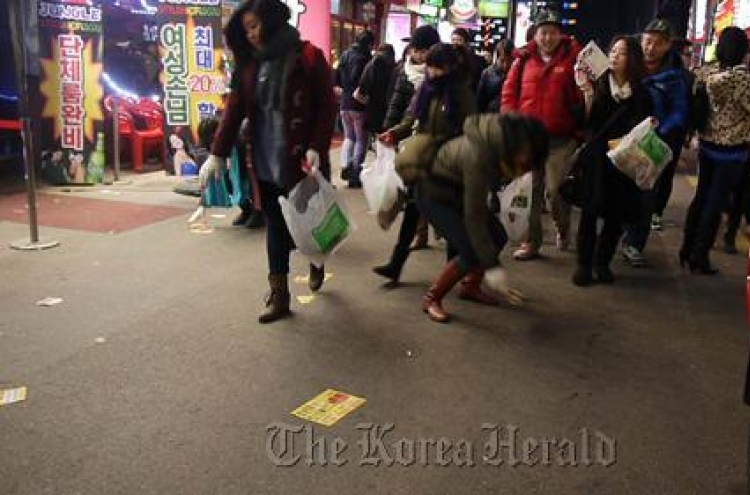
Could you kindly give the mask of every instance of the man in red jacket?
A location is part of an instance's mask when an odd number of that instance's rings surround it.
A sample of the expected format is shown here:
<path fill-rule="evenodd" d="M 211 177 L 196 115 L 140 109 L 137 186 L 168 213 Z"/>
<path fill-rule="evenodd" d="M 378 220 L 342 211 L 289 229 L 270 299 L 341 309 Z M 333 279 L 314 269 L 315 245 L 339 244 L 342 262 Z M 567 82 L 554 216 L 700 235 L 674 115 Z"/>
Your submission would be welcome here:
<path fill-rule="evenodd" d="M 557 191 L 567 172 L 565 165 L 568 157 L 575 151 L 577 144 L 575 136 L 578 127 L 577 123 L 583 116 L 583 97 L 574 80 L 574 65 L 581 48 L 577 42 L 562 32 L 562 16 L 553 10 L 543 10 L 538 14 L 534 24 L 535 32 L 533 39 L 512 66 L 502 89 L 500 109 L 504 112 L 515 111 L 538 118 L 543 122 L 550 135 L 550 152 L 543 177 L 535 177 L 528 240 L 513 254 L 517 260 L 530 260 L 538 257 L 543 238 L 541 217 L 545 188 L 550 201 L 553 219 L 557 229 L 557 247 L 561 250 L 567 249 L 570 237 L 570 206 L 563 202 Z"/>

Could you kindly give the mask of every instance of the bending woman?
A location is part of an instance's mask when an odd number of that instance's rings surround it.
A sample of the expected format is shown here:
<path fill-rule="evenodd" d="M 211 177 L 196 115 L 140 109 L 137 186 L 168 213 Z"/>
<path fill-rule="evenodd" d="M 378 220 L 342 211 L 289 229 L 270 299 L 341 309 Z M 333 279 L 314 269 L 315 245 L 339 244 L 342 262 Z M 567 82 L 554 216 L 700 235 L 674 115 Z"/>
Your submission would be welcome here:
<path fill-rule="evenodd" d="M 424 297 L 422 307 L 432 320 L 440 323 L 449 321 L 449 314 L 442 308 L 442 300 L 455 284 L 467 274 L 474 274 L 478 285 L 486 269 L 485 282 L 493 289 L 498 290 L 498 276 L 501 270 L 498 257 L 507 240 L 507 236 L 498 219 L 490 210 L 490 194 L 498 190 L 501 184 L 531 171 L 541 171 L 549 152 L 549 139 L 543 125 L 536 119 L 510 113 L 501 115 L 491 114 L 470 116 L 466 119 L 463 129 L 464 135 L 450 141 L 441 148 L 428 175 L 417 184 L 415 192 L 419 208 L 429 221 L 457 253 L 445 266 Z"/>

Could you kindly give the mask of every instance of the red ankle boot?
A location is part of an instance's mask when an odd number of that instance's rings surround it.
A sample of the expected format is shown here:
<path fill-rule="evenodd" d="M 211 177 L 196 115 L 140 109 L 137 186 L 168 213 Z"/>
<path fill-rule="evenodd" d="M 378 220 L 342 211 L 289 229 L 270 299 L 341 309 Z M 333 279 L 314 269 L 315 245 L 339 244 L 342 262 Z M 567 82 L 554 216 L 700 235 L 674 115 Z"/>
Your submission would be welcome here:
<path fill-rule="evenodd" d="M 484 272 L 481 268 L 476 268 L 469 272 L 463 279 L 461 283 L 461 288 L 459 294 L 459 298 L 487 305 L 499 305 L 500 301 L 492 295 L 483 291 L 481 287 L 481 283 L 483 278 Z"/>
<path fill-rule="evenodd" d="M 450 321 L 450 315 L 442 308 L 442 299 L 462 277 L 464 273 L 455 261 L 450 261 L 444 268 L 436 280 L 428 290 L 423 299 L 423 310 L 434 322 L 444 323 Z"/>

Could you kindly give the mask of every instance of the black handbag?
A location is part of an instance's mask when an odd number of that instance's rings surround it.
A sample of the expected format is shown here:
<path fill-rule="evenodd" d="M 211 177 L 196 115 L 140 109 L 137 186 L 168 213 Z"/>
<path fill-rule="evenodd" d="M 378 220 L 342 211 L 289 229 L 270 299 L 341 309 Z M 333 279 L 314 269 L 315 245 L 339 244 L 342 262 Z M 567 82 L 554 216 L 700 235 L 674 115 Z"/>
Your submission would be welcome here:
<path fill-rule="evenodd" d="M 585 185 L 584 168 L 586 161 L 586 150 L 589 149 L 589 141 L 580 145 L 567 160 L 565 165 L 568 172 L 558 188 L 558 193 L 563 200 L 571 206 L 582 207 L 585 197 Z"/>
<path fill-rule="evenodd" d="M 595 145 L 611 128 L 615 123 L 630 107 L 630 103 L 627 103 L 622 106 L 613 114 L 593 137 L 580 145 L 568 158 L 565 165 L 567 173 L 560 185 L 558 189 L 558 193 L 565 202 L 572 206 L 582 208 L 587 196 L 587 190 L 590 186 L 587 182 L 585 171 L 586 164 L 592 160 L 591 153 L 595 149 Z"/>

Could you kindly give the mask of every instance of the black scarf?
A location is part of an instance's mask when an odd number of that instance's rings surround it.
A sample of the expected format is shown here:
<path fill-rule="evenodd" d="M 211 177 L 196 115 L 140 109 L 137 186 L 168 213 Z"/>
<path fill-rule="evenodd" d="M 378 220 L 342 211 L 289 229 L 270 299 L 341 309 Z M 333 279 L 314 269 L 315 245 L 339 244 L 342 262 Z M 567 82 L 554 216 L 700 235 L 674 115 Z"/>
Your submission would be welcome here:
<path fill-rule="evenodd" d="M 459 79 L 451 74 L 432 79 L 426 79 L 419 90 L 415 104 L 415 115 L 419 121 L 421 126 L 425 125 L 429 117 L 429 110 L 432 100 L 436 99 L 443 102 L 445 115 L 454 132 L 460 131 L 461 124 L 458 120 L 459 103 L 457 96 L 457 87 L 460 83 Z"/>
<path fill-rule="evenodd" d="M 278 110 L 282 108 L 282 89 L 284 85 L 287 55 L 298 48 L 300 44 L 299 31 L 285 23 L 262 48 L 253 51 L 253 57 L 262 68 L 265 64 L 264 74 L 258 78 L 256 93 L 258 97 L 258 104 L 268 109 Z"/>

